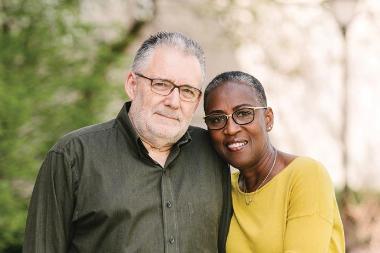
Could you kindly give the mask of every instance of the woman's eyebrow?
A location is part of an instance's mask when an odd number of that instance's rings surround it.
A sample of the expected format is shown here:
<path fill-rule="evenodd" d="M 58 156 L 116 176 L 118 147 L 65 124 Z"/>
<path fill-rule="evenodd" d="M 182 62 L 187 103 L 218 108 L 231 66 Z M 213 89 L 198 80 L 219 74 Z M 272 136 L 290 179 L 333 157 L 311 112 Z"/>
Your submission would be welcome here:
<path fill-rule="evenodd" d="M 215 114 L 227 114 L 222 110 L 214 110 L 210 112 L 206 115 Z"/>
<path fill-rule="evenodd" d="M 245 103 L 244 104 L 240 104 L 234 107 L 233 106 L 233 111 L 235 111 L 242 108 L 249 107 L 255 107 L 251 104 Z M 214 114 L 226 114 L 225 111 L 221 110 L 212 110 L 214 111 L 210 111 L 207 115 Z"/>
<path fill-rule="evenodd" d="M 234 107 L 233 106 L 233 111 L 235 111 L 243 107 L 243 108 L 246 107 L 254 107 L 254 105 L 245 103 L 246 104 L 241 104 Z"/>

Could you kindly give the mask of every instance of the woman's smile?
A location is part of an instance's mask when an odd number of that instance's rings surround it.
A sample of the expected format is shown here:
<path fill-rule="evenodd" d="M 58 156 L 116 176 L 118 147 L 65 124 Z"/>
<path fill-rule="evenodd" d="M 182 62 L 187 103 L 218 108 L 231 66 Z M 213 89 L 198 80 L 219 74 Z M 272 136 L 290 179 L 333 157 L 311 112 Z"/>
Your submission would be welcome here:
<path fill-rule="evenodd" d="M 238 141 L 233 141 L 226 144 L 226 146 L 230 152 L 234 152 L 239 151 L 245 148 L 245 147 L 248 143 L 249 142 L 244 140 L 240 141 L 240 140 Z"/>

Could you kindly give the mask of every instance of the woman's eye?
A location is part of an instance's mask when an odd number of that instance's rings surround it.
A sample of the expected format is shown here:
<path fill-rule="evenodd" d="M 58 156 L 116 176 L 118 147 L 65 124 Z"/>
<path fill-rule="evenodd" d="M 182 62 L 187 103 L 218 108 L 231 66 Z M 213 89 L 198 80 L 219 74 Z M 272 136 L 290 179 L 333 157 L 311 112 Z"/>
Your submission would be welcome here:
<path fill-rule="evenodd" d="M 213 123 L 217 123 L 222 121 L 222 117 L 220 116 L 215 116 L 211 118 L 211 120 Z"/>
<path fill-rule="evenodd" d="M 244 109 L 242 110 L 240 110 L 235 113 L 237 117 L 241 118 L 242 117 L 250 117 L 253 113 L 253 111 L 252 110 Z"/>
<path fill-rule="evenodd" d="M 213 124 L 217 124 L 224 121 L 224 116 L 220 115 L 221 116 L 215 116 L 209 117 L 209 122 Z"/>

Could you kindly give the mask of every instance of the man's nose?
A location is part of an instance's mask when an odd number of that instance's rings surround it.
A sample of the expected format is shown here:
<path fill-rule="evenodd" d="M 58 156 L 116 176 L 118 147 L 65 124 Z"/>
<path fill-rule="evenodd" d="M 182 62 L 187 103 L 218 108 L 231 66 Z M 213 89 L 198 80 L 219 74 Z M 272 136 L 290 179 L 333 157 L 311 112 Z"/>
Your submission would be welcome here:
<path fill-rule="evenodd" d="M 224 134 L 229 135 L 233 135 L 240 131 L 241 130 L 241 126 L 234 121 L 232 117 L 229 117 L 227 120 L 226 125 L 223 130 Z"/>
<path fill-rule="evenodd" d="M 176 109 L 179 108 L 180 104 L 180 96 L 179 92 L 180 92 L 178 87 L 176 87 L 166 96 L 164 101 L 165 105 L 169 106 Z"/>

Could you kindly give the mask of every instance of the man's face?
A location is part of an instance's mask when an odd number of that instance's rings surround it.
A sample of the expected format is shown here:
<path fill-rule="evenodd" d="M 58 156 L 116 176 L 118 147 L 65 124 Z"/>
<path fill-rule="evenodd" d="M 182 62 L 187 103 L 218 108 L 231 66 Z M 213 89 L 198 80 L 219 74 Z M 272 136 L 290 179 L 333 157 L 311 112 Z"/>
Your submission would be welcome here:
<path fill-rule="evenodd" d="M 151 81 L 147 79 L 140 77 L 131 72 L 128 76 L 125 86 L 127 93 L 132 101 L 129 115 L 136 130 L 141 138 L 156 147 L 170 146 L 183 136 L 189 125 L 195 111 L 199 103 L 200 97 L 194 102 L 183 101 L 180 98 L 178 89 L 174 89 L 169 95 L 165 96 L 154 93 L 151 89 Z M 177 85 L 189 85 L 198 89 L 201 89 L 202 74 L 199 62 L 195 56 L 185 54 L 178 49 L 161 46 L 155 49 L 146 61 L 146 65 L 138 71 L 140 74 L 153 79 L 160 79 L 169 80 Z"/>

